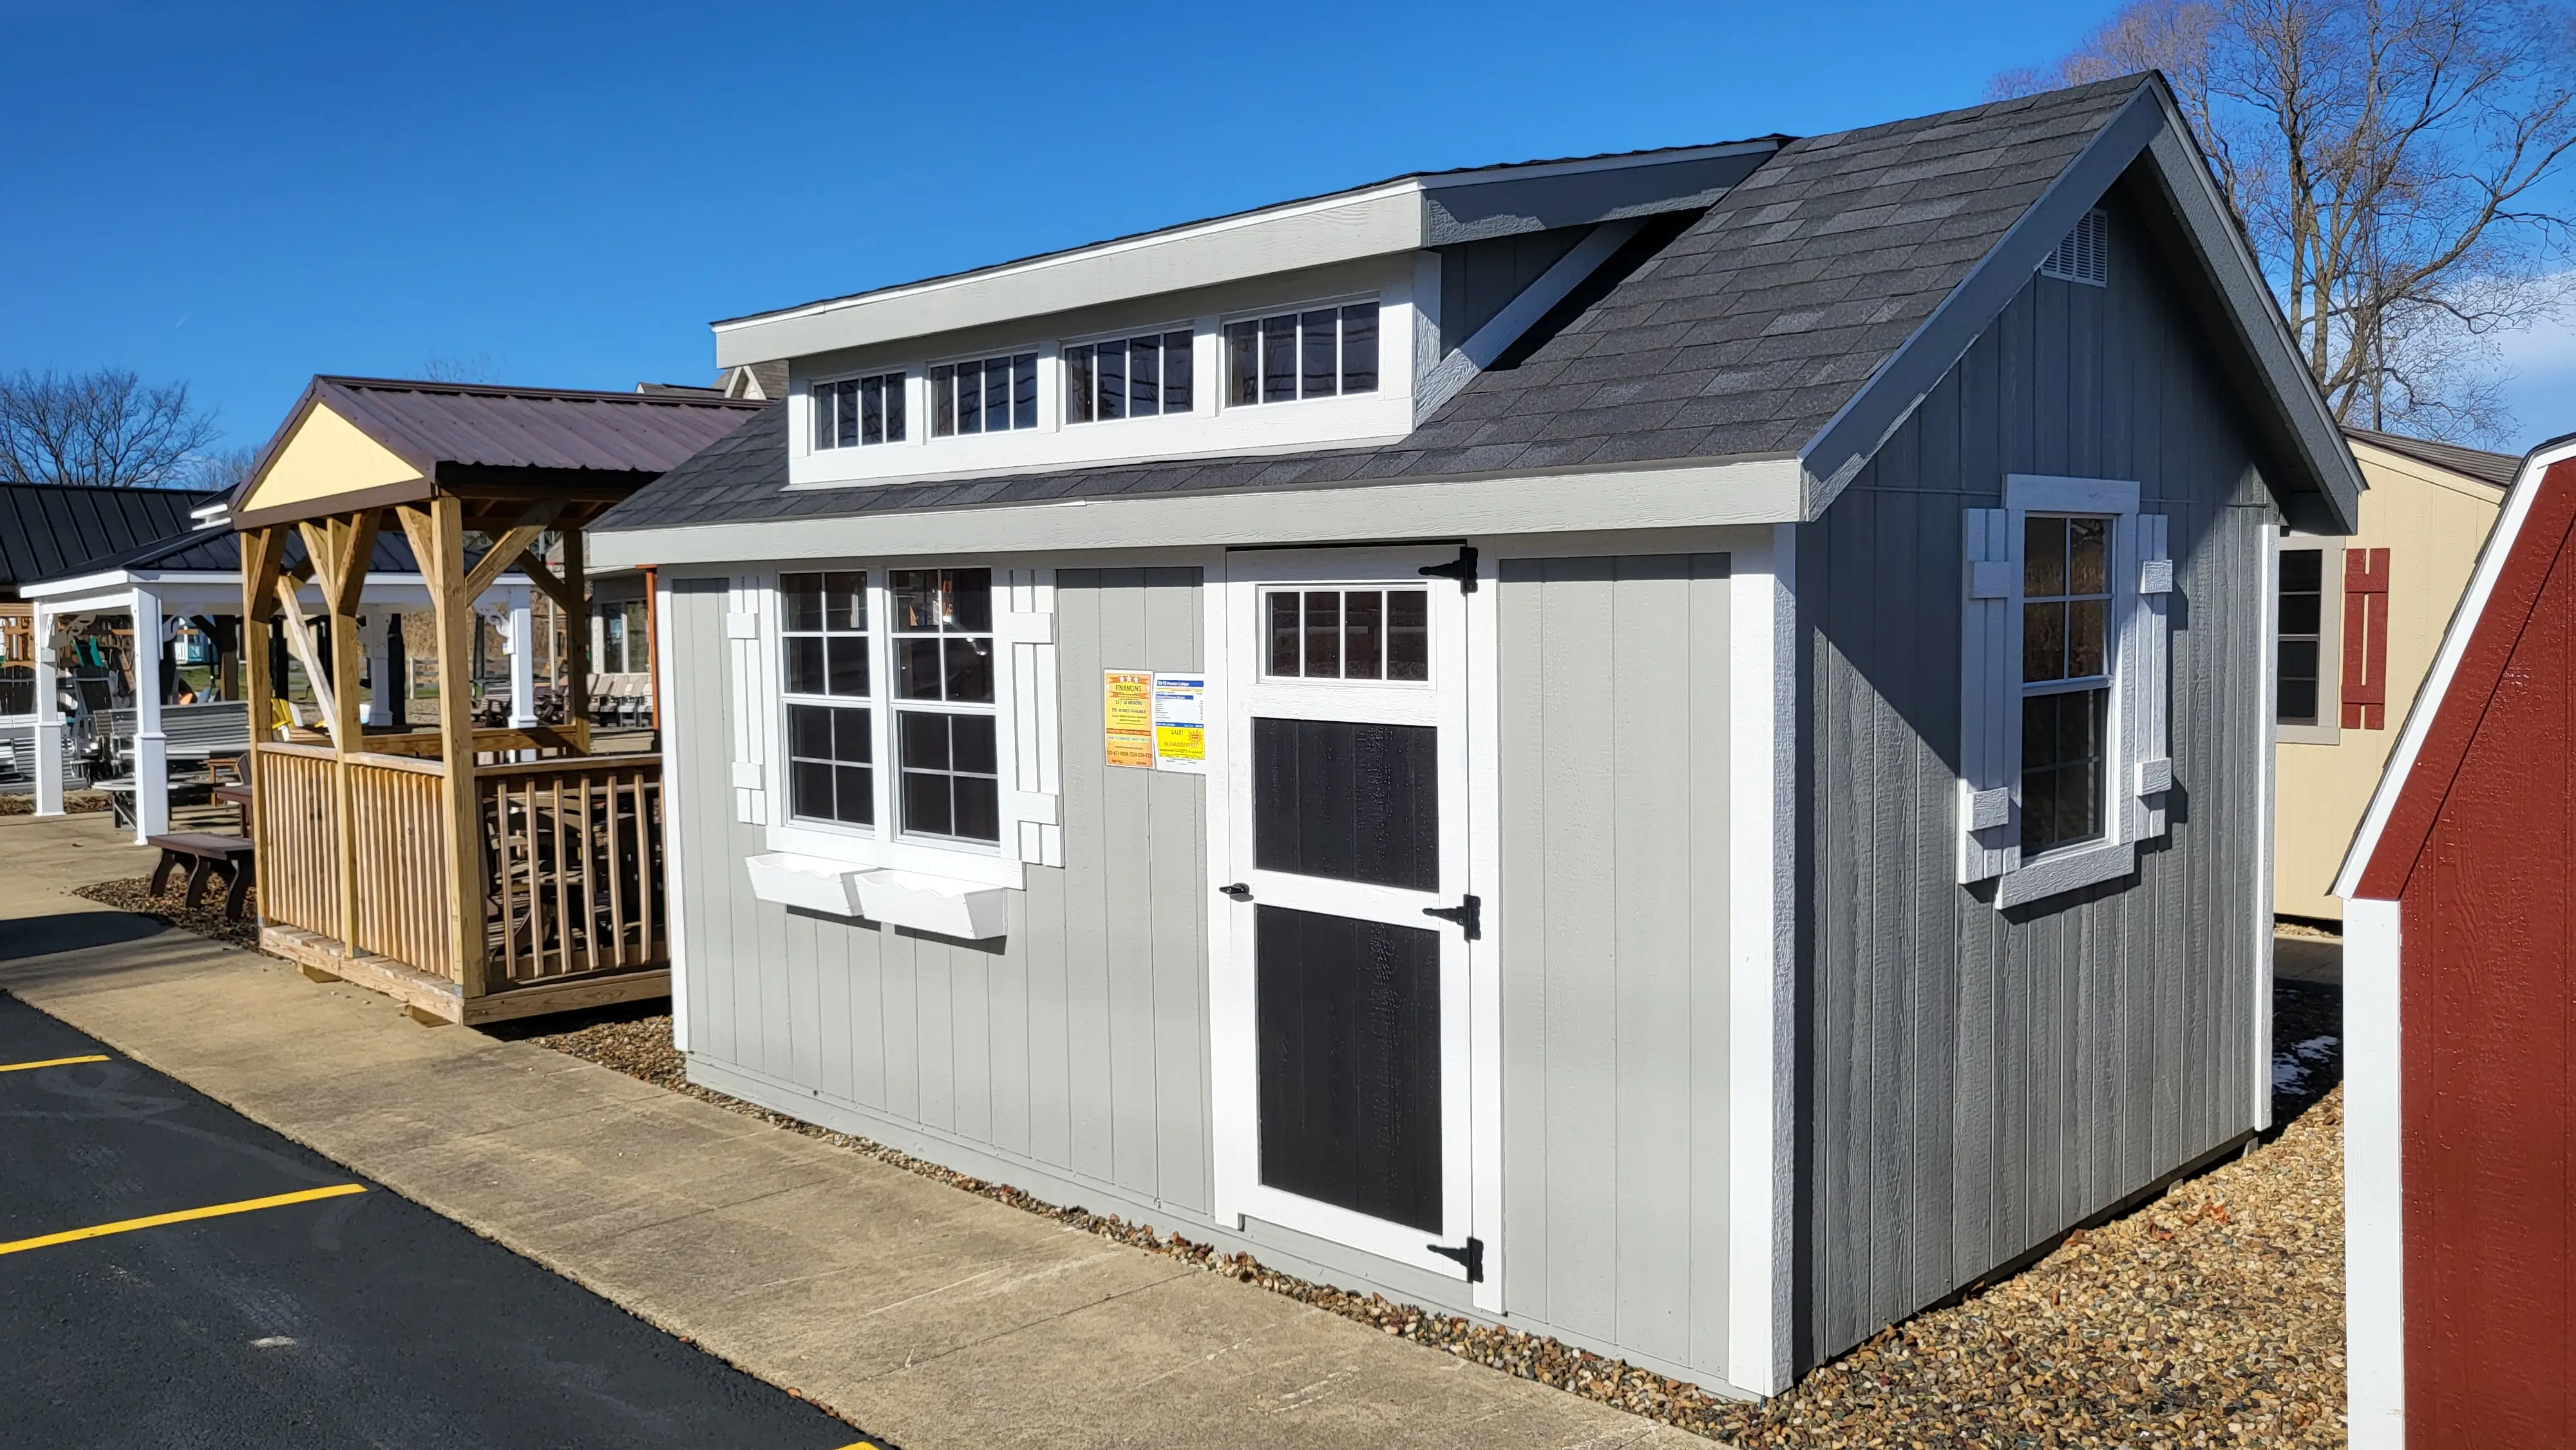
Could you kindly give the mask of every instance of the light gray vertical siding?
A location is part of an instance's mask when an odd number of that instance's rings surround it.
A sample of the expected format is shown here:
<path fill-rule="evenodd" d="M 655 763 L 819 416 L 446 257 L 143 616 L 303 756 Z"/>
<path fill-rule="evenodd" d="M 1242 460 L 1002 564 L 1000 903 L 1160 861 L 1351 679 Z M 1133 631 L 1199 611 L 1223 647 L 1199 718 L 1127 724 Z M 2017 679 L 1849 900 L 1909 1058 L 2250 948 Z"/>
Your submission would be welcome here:
<path fill-rule="evenodd" d="M 1728 1257 L 1728 559 L 1721 554 L 1505 561 L 1500 586 L 1502 856 L 1497 916 L 1503 979 L 1504 1293 L 1512 1316 L 1663 1367 L 1693 1366 L 1712 1379 L 1724 1364 Z"/>
<path fill-rule="evenodd" d="M 1801 1365 L 1835 1354 L 2244 1133 L 2255 1123 L 2256 903 L 2262 653 L 2261 532 L 2275 522 L 2247 423 L 2159 264 L 2116 201 L 2109 288 L 2034 278 L 1816 525 L 1800 529 L 1798 592 L 1803 630 L 1799 1284 Z M 2143 847 L 2138 875 L 2003 913 L 1955 880 L 1962 511 L 1997 505 L 2007 472 L 2136 479 L 2147 510 L 2169 516 L 2179 595 L 2173 614 L 2172 740 L 2177 786 L 2167 838 Z"/>
<path fill-rule="evenodd" d="M 764 829 L 735 821 L 728 745 L 724 580 L 672 581 L 672 679 L 708 682 L 669 695 L 683 749 L 674 769 L 686 822 L 671 844 L 683 897 L 691 1055 L 703 1065 L 765 1083 L 764 1101 L 843 1106 L 1060 1177 L 1110 1187 L 1131 1201 L 1205 1214 L 1212 1203 L 1206 1080 L 1204 779 L 1104 765 L 1100 678 L 1104 669 L 1191 670 L 1205 666 L 1199 569 L 1059 570 L 1056 585 L 1065 867 L 1027 869 L 1027 890 L 1013 894 L 1006 937 L 978 944 L 788 910 L 752 896 L 742 861 L 767 850 Z"/>

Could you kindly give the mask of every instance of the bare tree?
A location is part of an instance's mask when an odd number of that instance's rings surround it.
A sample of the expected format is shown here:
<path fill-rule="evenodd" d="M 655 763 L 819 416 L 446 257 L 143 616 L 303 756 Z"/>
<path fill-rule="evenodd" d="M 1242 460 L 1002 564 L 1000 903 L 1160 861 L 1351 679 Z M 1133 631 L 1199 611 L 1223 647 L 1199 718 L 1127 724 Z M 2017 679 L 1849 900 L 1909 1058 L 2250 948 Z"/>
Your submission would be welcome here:
<path fill-rule="evenodd" d="M 2544 198 L 2576 145 L 2576 23 L 2560 6 L 2528 0 L 2136 0 L 2051 68 L 1996 77 L 1999 97 L 2150 69 L 2163 70 L 2240 217 L 2326 397 L 2343 421 L 2454 438 L 2495 438 L 2507 428 L 2497 336 L 2559 317 L 2571 294 L 2563 264 L 2572 218 Z"/>
<path fill-rule="evenodd" d="M 477 353 L 466 356 L 435 355 L 426 360 L 419 375 L 422 381 L 453 384 L 492 384 L 497 371 L 493 358 L 488 353 Z"/>
<path fill-rule="evenodd" d="M 190 489 L 204 493 L 230 492 L 248 477 L 258 461 L 259 449 L 249 444 L 211 449 L 193 456 L 181 473 Z"/>
<path fill-rule="evenodd" d="M 186 383 L 146 386 L 131 370 L 101 369 L 85 373 L 21 372 L 0 376 L 0 477 L 32 482 L 133 487 L 164 486 L 180 481 L 192 458 L 216 436 L 214 418 L 190 408 Z"/>

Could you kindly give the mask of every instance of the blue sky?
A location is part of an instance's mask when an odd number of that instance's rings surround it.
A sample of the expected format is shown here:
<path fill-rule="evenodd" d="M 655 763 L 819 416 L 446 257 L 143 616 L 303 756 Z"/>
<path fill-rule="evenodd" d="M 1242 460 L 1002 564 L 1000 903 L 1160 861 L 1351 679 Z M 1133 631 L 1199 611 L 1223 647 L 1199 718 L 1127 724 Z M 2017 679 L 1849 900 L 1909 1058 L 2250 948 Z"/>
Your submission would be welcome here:
<path fill-rule="evenodd" d="M 2053 58 L 2113 7 L 2106 3 L 1695 5 L 1484 3 L 1469 5 L 759 6 L 624 4 L 247 5 L 0 0 L 0 370 L 118 366 L 189 383 L 235 444 L 263 441 L 312 372 L 406 375 L 445 359 L 501 382 L 613 388 L 712 375 L 709 321 L 1424 169 L 1843 127 L 1974 103 L 1994 71 Z M 2517 344 L 2522 442 L 2576 427 L 2576 345 L 2564 331 Z"/>

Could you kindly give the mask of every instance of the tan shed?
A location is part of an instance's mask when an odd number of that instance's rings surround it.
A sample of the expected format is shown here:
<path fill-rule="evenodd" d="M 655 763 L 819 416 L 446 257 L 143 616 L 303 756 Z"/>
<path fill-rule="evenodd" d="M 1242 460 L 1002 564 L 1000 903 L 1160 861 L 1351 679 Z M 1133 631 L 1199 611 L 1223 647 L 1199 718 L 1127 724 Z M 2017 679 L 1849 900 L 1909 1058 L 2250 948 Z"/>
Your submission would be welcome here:
<path fill-rule="evenodd" d="M 2290 533 L 2281 540 L 2277 581 L 2280 634 L 2277 702 L 2275 911 L 2282 916 L 2340 922 L 2344 911 L 2331 886 L 2411 703 L 2431 664 L 2519 463 L 2515 457 L 2355 428 L 2346 432 L 2369 489 L 2362 499 L 2359 529 L 2347 539 Z"/>

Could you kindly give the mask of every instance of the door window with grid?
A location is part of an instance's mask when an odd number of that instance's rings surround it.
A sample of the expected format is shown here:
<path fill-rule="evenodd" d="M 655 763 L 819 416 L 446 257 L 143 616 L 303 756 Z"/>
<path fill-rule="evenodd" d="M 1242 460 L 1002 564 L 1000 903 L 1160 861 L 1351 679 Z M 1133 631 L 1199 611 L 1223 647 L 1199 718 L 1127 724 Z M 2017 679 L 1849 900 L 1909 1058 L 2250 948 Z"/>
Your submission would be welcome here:
<path fill-rule="evenodd" d="M 2034 514 L 2026 517 L 2022 616 L 2022 845 L 2026 858 L 2063 845 L 2100 839 L 2105 834 L 2107 738 L 2112 687 L 2109 624 L 2111 593 L 2109 562 L 2112 522 L 2109 518 Z"/>
<path fill-rule="evenodd" d="M 780 579 L 782 660 L 787 727 L 789 814 L 795 818 L 867 827 L 875 822 L 872 709 L 850 703 L 870 698 L 867 573 L 860 570 L 782 574 Z"/>
<path fill-rule="evenodd" d="M 1430 678 L 1428 592 L 1421 588 L 1333 588 L 1265 590 L 1262 599 L 1266 677 L 1407 682 L 1425 682 Z"/>
<path fill-rule="evenodd" d="M 890 572 L 891 646 L 895 675 L 900 828 L 905 834 L 990 843 L 1000 840 L 1000 814 L 991 573 L 989 569 L 899 569 Z"/>

